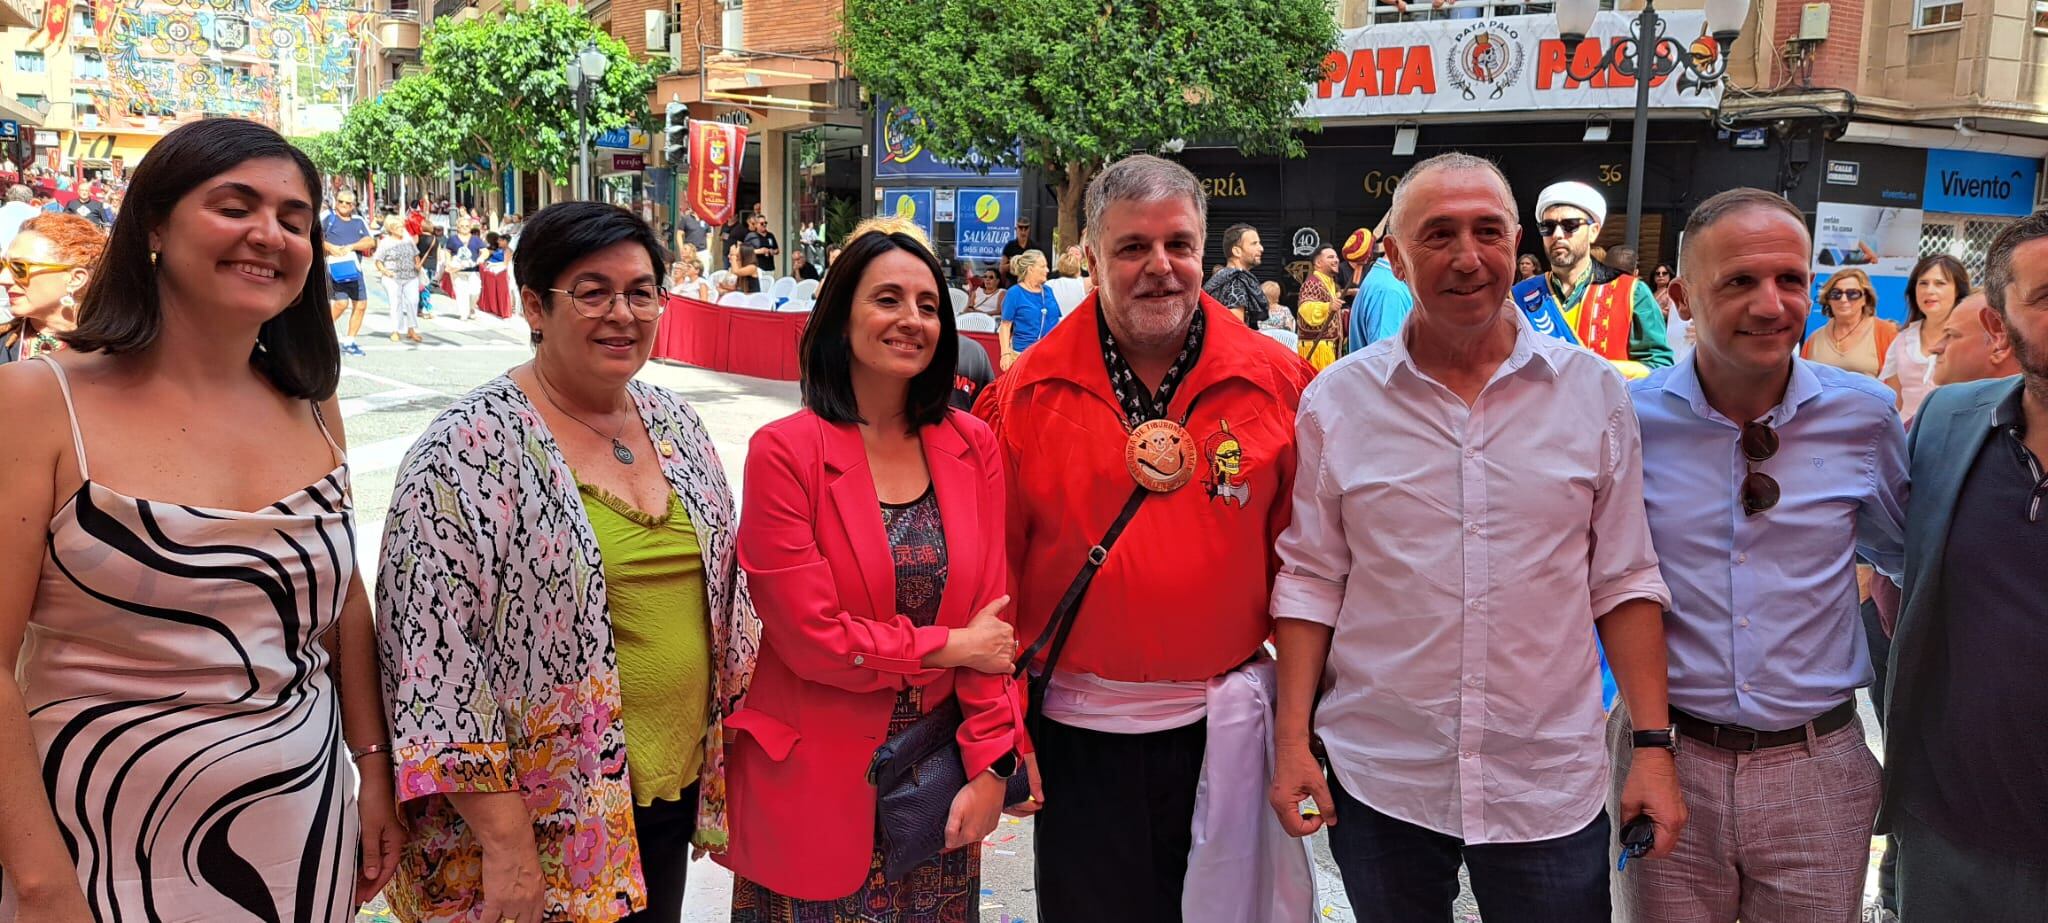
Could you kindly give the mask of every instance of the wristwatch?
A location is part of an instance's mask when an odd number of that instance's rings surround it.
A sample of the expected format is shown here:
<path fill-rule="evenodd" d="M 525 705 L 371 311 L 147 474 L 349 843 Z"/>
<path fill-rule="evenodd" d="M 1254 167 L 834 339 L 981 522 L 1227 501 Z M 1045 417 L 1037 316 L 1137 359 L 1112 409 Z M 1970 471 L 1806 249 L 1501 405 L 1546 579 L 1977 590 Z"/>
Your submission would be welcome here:
<path fill-rule="evenodd" d="M 1678 734 L 1675 725 L 1663 728 L 1633 731 L 1633 747 L 1638 749 L 1649 748 L 1660 748 L 1668 751 L 1675 756 L 1678 750 Z"/>
<path fill-rule="evenodd" d="M 988 771 L 1000 779 L 1007 780 L 1016 773 L 1020 762 L 1016 752 L 1012 750 L 1004 754 L 991 764 Z"/>

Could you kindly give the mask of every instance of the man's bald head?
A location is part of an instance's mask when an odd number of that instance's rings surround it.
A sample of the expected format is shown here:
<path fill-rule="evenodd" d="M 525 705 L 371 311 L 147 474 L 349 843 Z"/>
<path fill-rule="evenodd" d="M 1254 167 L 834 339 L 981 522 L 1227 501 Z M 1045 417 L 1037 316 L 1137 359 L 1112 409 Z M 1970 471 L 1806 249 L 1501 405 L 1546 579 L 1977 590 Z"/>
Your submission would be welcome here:
<path fill-rule="evenodd" d="M 1942 385 L 2010 376 L 2021 371 L 2001 318 L 1991 307 L 1987 295 L 1981 290 L 1965 298 L 1949 315 L 1931 348 L 1936 357 L 1933 378 L 1935 384 Z"/>
<path fill-rule="evenodd" d="M 1512 215 L 1515 207 L 1511 186 L 1497 165 L 1485 158 L 1460 152 L 1449 152 L 1430 157 L 1411 168 L 1396 186 L 1389 212 L 1384 222 L 1385 236 L 1400 237 L 1412 231 L 1413 216 L 1407 214 L 1411 210 L 1410 195 L 1403 194 L 1403 187 L 1414 188 L 1420 185 L 1415 182 L 1427 174 L 1441 171 L 1451 171 L 1470 174 L 1473 181 L 1493 184 L 1498 189 L 1501 201 L 1507 213 Z"/>

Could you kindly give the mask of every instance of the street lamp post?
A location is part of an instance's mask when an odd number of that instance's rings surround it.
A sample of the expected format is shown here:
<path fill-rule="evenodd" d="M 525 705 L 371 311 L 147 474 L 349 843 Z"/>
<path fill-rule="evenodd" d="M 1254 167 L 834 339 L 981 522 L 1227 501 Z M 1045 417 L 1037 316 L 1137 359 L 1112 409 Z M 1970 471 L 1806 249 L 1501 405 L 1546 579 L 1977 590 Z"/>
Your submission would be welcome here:
<path fill-rule="evenodd" d="M 1750 0 L 1705 0 L 1705 20 L 1715 48 L 1703 48 L 1697 40 L 1687 49 L 1667 33 L 1668 22 L 1658 15 L 1653 0 L 1646 0 L 1635 18 L 1634 32 L 1603 54 L 1591 71 L 1581 75 L 1576 68 L 1576 50 L 1591 30 L 1601 0 L 1556 0 L 1556 15 L 1567 64 L 1567 73 L 1574 81 L 1587 82 L 1604 69 L 1635 80 L 1636 96 L 1633 117 L 1627 210 L 1626 245 L 1638 254 L 1648 126 L 1648 107 L 1652 82 L 1682 68 L 1686 73 L 1680 88 L 1711 89 L 1725 76 L 1732 47 L 1748 14 Z"/>
<path fill-rule="evenodd" d="M 573 94 L 577 118 L 577 137 L 580 171 L 576 192 L 580 199 L 592 199 L 595 184 L 592 173 L 590 136 L 586 126 L 586 110 L 597 83 L 601 81 L 608 68 L 608 57 L 591 41 L 567 64 L 567 80 Z"/>

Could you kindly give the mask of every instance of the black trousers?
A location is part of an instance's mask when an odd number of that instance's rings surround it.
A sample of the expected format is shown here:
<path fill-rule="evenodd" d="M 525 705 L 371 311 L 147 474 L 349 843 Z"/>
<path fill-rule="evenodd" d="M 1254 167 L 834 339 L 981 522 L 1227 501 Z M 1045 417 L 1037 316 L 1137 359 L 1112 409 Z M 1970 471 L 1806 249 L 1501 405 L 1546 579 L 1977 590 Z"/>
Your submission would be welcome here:
<path fill-rule="evenodd" d="M 620 923 L 677 923 L 681 918 L 685 898 L 691 839 L 695 834 L 698 794 L 697 786 L 693 784 L 676 801 L 658 801 L 646 807 L 634 806 L 637 845 L 648 895 L 647 908 L 624 918 Z"/>
<path fill-rule="evenodd" d="M 1067 726 L 1047 719 L 1040 722 L 1035 742 L 1046 802 L 1034 820 L 1036 885 L 1039 914 L 1043 923 L 1180 923 L 1181 898 L 1192 834 L 1193 811 L 1206 740 L 1206 722 L 1148 734 L 1109 734 Z"/>

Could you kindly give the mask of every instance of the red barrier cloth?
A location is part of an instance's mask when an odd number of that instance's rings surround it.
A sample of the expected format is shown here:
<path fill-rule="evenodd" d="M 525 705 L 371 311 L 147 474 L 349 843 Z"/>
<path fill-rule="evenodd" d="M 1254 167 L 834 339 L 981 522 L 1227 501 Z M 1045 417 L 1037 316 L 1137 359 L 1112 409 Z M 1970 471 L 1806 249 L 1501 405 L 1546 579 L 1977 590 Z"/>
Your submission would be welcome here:
<path fill-rule="evenodd" d="M 501 272 L 481 271 L 481 288 L 478 304 L 479 309 L 500 318 L 510 318 L 512 314 L 512 306 L 506 274 Z"/>

